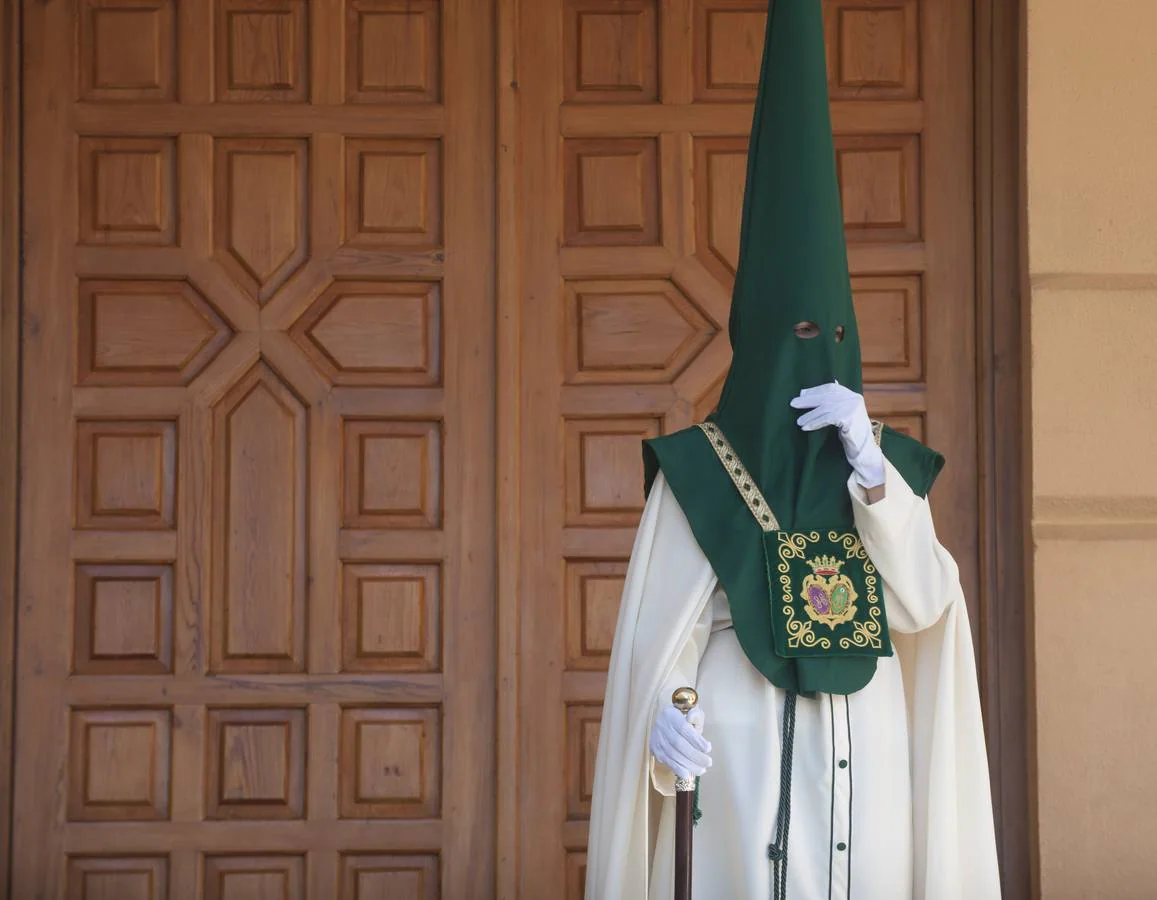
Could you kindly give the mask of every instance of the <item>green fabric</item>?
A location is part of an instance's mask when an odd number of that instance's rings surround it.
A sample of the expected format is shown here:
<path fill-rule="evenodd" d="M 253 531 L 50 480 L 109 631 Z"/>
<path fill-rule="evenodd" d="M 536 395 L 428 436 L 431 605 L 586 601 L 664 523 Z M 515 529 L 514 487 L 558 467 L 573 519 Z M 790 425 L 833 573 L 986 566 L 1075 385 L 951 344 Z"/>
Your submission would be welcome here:
<path fill-rule="evenodd" d="M 855 525 L 847 483 L 851 471 L 835 429 L 802 433 L 790 402 L 802 389 L 836 380 L 852 390 L 863 391 L 860 346 L 851 293 L 827 93 L 822 4 L 817 0 L 775 0 L 771 4 L 750 146 L 738 268 L 728 328 L 734 356 L 717 409 L 709 418 L 724 432 L 786 531 L 852 531 Z M 852 693 L 867 684 L 875 670 L 876 658 L 785 658 L 775 653 L 762 534 L 701 430 L 696 428 L 645 442 L 647 490 L 660 467 L 688 518 L 694 534 L 728 594 L 737 637 L 752 663 L 775 685 L 797 692 Z M 938 454 L 888 428 L 882 442 L 884 452 L 918 494 L 926 494 L 943 464 Z M 819 336 L 809 340 L 796 336 L 795 325 L 807 321 L 819 326 Z M 836 340 L 837 328 L 845 329 L 843 342 Z"/>
<path fill-rule="evenodd" d="M 854 532 L 793 532 L 773 531 L 764 534 L 765 563 L 768 573 L 775 653 L 781 657 L 876 657 L 892 655 L 881 582 L 877 571 L 868 556 L 858 534 Z"/>

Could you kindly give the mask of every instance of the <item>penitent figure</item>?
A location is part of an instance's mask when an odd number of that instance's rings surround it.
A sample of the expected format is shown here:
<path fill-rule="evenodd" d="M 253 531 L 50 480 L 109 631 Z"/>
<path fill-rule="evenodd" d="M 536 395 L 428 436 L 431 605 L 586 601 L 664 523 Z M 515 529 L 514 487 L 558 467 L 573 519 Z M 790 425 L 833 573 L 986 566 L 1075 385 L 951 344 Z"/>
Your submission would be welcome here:
<path fill-rule="evenodd" d="M 693 863 L 694 900 L 991 900 L 1000 894 L 988 771 L 970 627 L 956 564 L 937 538 L 926 497 L 944 462 L 938 454 L 910 438 L 870 421 L 863 402 L 860 348 L 850 288 L 826 85 L 821 0 L 773 0 L 750 147 L 738 272 L 729 326 L 734 358 L 716 411 L 701 425 L 645 442 L 647 501 L 627 576 L 610 665 L 596 769 L 587 867 L 586 900 L 671 900 L 675 779 L 699 777 Z M 683 685 L 697 689 L 702 717 L 686 717 L 671 705 L 672 692 Z"/>

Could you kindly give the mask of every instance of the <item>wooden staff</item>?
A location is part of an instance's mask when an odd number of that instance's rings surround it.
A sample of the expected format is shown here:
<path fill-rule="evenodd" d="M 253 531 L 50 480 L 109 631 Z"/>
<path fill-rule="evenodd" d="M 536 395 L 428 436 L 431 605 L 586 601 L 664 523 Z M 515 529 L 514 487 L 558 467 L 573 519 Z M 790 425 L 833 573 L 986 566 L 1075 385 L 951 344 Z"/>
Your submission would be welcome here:
<path fill-rule="evenodd" d="M 675 879 L 674 896 L 675 900 L 692 900 L 692 853 L 693 815 L 696 779 L 692 777 L 687 779 L 676 779 L 675 869 Z M 672 696 L 672 704 L 686 716 L 698 703 L 698 694 L 693 688 L 684 687 L 675 691 Z"/>

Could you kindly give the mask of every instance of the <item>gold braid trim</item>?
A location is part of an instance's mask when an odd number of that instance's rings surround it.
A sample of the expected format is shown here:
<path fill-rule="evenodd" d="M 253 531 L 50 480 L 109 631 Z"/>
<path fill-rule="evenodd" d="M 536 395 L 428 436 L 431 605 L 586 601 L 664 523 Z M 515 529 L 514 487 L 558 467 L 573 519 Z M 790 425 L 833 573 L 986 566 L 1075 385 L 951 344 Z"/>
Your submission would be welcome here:
<path fill-rule="evenodd" d="M 755 482 L 719 428 L 711 422 L 703 422 L 697 426 L 703 431 L 717 456 L 763 532 L 768 533 L 778 531 L 780 527 L 772 511 Z"/>
<path fill-rule="evenodd" d="M 780 530 L 774 514 L 755 482 L 722 432 L 713 422 L 702 422 L 697 426 L 707 437 L 711 446 L 763 532 L 769 533 Z M 879 421 L 872 421 L 872 432 L 875 445 L 881 446 L 884 424 Z"/>

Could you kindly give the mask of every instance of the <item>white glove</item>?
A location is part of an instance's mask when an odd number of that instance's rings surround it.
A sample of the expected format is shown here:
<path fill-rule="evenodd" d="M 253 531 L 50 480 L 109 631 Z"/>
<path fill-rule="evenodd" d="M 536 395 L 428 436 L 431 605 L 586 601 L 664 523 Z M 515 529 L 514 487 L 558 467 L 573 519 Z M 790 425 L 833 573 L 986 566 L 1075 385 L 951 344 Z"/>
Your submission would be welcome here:
<path fill-rule="evenodd" d="M 703 712 L 698 708 L 692 709 L 686 716 L 673 706 L 665 706 L 657 716 L 650 735 L 650 751 L 657 761 L 669 768 L 681 780 L 704 774 L 711 765 L 710 751 L 712 745 L 700 734 L 704 720 Z"/>
<path fill-rule="evenodd" d="M 835 382 L 803 390 L 790 404 L 795 409 L 810 410 L 796 421 L 804 431 L 814 431 L 834 425 L 837 429 L 849 463 L 854 471 L 857 482 L 866 489 L 876 487 L 885 483 L 885 469 L 883 453 L 874 441 L 872 424 L 867 412 L 864 398 L 859 394 Z"/>

